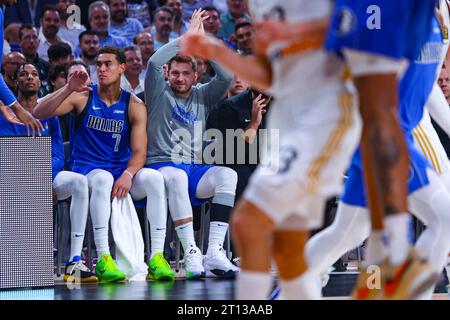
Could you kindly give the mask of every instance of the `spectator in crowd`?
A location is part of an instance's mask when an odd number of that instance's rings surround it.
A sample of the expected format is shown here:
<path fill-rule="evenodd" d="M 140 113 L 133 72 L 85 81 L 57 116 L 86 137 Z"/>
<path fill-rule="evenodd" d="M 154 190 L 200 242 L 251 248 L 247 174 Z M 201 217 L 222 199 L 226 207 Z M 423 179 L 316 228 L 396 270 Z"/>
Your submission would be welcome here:
<path fill-rule="evenodd" d="M 145 81 L 145 98 L 148 108 L 148 131 L 147 166 L 160 171 L 164 178 L 170 210 L 177 234 L 184 250 L 185 269 L 188 279 L 200 278 L 206 274 L 221 277 L 234 277 L 239 269 L 228 260 L 222 247 L 228 228 L 229 215 L 234 204 L 234 197 L 237 177 L 235 172 L 228 168 L 200 164 L 202 151 L 198 147 L 200 140 L 191 144 L 184 139 L 195 140 L 194 126 L 200 126 L 203 133 L 206 125 L 206 120 L 211 108 L 219 101 L 226 92 L 231 81 L 231 75 L 215 63 L 211 63 L 217 75 L 207 85 L 194 86 L 197 77 L 195 63 L 193 58 L 179 55 L 179 39 L 166 44 L 150 58 Z M 212 197 L 209 243 L 205 258 L 194 241 L 192 205 L 197 206 Z M 194 12 L 188 32 L 203 32 L 202 12 Z M 169 83 L 165 83 L 163 67 L 167 62 L 169 70 Z M 197 138 L 202 139 L 202 134 Z"/>
<path fill-rule="evenodd" d="M 189 21 L 194 11 L 199 9 L 203 9 L 206 7 L 211 6 L 213 5 L 212 0 L 183 0 L 183 18 L 185 21 Z"/>
<path fill-rule="evenodd" d="M 173 13 L 172 9 L 166 6 L 164 6 L 155 10 L 153 14 L 154 19 L 153 20 L 154 26 L 149 30 L 152 35 L 154 40 L 154 47 L 156 51 L 165 44 L 169 43 L 168 42 L 177 38 L 176 34 L 172 32 L 173 30 L 174 13 Z"/>
<path fill-rule="evenodd" d="M 450 104 L 450 78 L 449 71 L 445 63 L 442 69 L 441 68 L 440 74 L 438 79 L 438 83 L 446 98 L 448 103 Z M 432 123 L 446 152 L 448 157 L 450 158 L 450 138 L 444 130 L 432 119 Z"/>
<path fill-rule="evenodd" d="M 174 13 L 173 31 L 178 37 L 185 33 L 188 29 L 189 23 L 185 20 L 183 18 L 183 7 L 182 0 L 167 0 L 166 5 L 172 9 Z"/>
<path fill-rule="evenodd" d="M 228 98 L 235 96 L 244 92 L 248 89 L 249 89 L 249 84 L 239 78 L 235 75 L 233 78 L 232 82 L 228 90 L 227 97 Z"/>
<path fill-rule="evenodd" d="M 147 64 L 149 59 L 153 54 L 155 50 L 154 47 L 154 42 L 153 38 L 151 34 L 147 32 L 142 32 L 137 35 L 136 36 L 133 41 L 135 45 L 139 48 L 141 54 L 143 69 L 141 73 L 145 76 L 145 73 L 147 69 Z"/>
<path fill-rule="evenodd" d="M 125 38 L 113 35 L 109 32 L 110 16 L 110 10 L 108 6 L 105 2 L 101 1 L 95 1 L 90 5 L 88 10 L 89 22 L 91 29 L 97 33 L 99 40 L 100 48 L 107 46 L 113 46 L 124 49 L 127 46 L 129 41 Z"/>
<path fill-rule="evenodd" d="M 234 50 L 237 50 L 237 45 L 233 42 L 226 38 L 221 37 L 219 34 L 221 27 L 220 13 L 219 12 L 215 7 L 206 7 L 203 9 L 206 13 L 207 18 L 204 20 L 203 25 L 206 32 L 213 35 L 219 39 L 220 39 L 229 47 Z"/>
<path fill-rule="evenodd" d="M 81 53 L 80 60 L 87 65 L 89 70 L 91 82 L 96 84 L 98 80 L 97 73 L 96 59 L 98 55 L 100 49 L 99 38 L 96 32 L 91 30 L 88 30 L 81 33 L 79 37 L 79 48 Z"/>
<path fill-rule="evenodd" d="M 37 29 L 30 24 L 23 24 L 19 31 L 20 44 L 22 52 L 28 62 L 32 63 L 38 67 L 39 76 L 41 81 L 46 81 L 48 76 L 48 72 L 50 68 L 50 64 L 45 60 L 40 57 L 38 53 L 38 49 L 40 42 Z"/>
<path fill-rule="evenodd" d="M 10 47 L 10 51 L 20 51 L 20 42 L 19 31 L 22 25 L 22 23 L 12 23 L 8 25 L 7 25 L 5 29 L 5 40 L 7 40 Z"/>
<path fill-rule="evenodd" d="M 249 178 L 256 168 L 259 163 L 259 147 L 262 137 L 260 129 L 266 129 L 265 115 L 271 98 L 264 95 L 254 89 L 248 88 L 242 92 L 244 86 L 240 80 L 235 78 L 234 85 L 231 86 L 229 92 L 230 97 L 219 104 L 219 106 L 212 112 L 208 121 L 208 128 L 212 128 L 220 130 L 224 139 L 223 144 L 224 148 L 222 152 L 224 159 L 217 159 L 215 160 L 237 172 L 238 179 L 236 193 L 236 200 L 239 199 L 248 183 Z M 233 146 L 234 158 L 232 162 L 228 163 L 225 156 L 231 146 Z M 231 141 L 228 140 L 229 136 L 225 132 L 230 129 L 236 131 Z M 236 134 L 237 130 L 241 130 L 241 134 Z M 241 92 L 235 96 L 236 92 Z"/>
<path fill-rule="evenodd" d="M 138 20 L 142 23 L 143 27 L 146 28 L 151 25 L 153 12 L 159 5 L 156 0 L 128 0 L 127 3 L 128 11 L 128 15 L 130 18 L 134 18 Z"/>
<path fill-rule="evenodd" d="M 31 24 L 38 28 L 40 27 L 40 18 L 42 11 L 43 7 L 47 4 L 55 4 L 57 0 L 17 0 L 15 4 L 11 6 L 6 7 L 5 12 L 5 25 L 9 25 L 12 23 L 16 23 Z"/>
<path fill-rule="evenodd" d="M 140 77 L 142 69 L 142 62 L 141 55 L 138 48 L 133 46 L 129 46 L 124 49 L 126 60 L 126 68 L 121 78 L 121 88 L 137 95 L 144 91 L 144 80 Z"/>
<path fill-rule="evenodd" d="M 43 97 L 44 96 L 48 94 L 58 90 L 65 85 L 67 81 L 66 66 L 66 65 L 62 64 L 64 65 L 52 65 L 49 71 L 48 81 L 46 86 L 41 86 L 39 96 Z"/>
<path fill-rule="evenodd" d="M 94 229 L 94 238 L 99 260 L 95 268 L 96 275 L 103 282 L 114 282 L 124 280 L 126 276 L 116 265 L 110 253 L 108 239 L 109 222 L 111 213 L 111 199 L 127 197 L 129 191 L 138 200 L 147 197 L 147 214 L 166 215 L 165 197 L 163 180 L 160 174 L 154 170 L 141 169 L 145 162 L 147 135 L 146 130 L 147 121 L 145 104 L 134 95 L 120 88 L 120 78 L 125 69 L 125 57 L 122 51 L 115 47 L 106 47 L 101 49 L 97 60 L 98 84 L 87 88 L 88 75 L 84 72 L 77 72 L 69 78 L 67 85 L 62 89 L 43 99 L 35 109 L 36 116 L 43 118 L 73 112 L 76 116 L 75 126 L 72 141 L 72 170 L 86 176 L 90 193 L 90 212 Z"/>
<path fill-rule="evenodd" d="M 225 39 L 229 39 L 233 35 L 235 31 L 235 27 L 237 23 L 236 20 L 239 18 L 244 18 L 249 21 L 251 20 L 247 13 L 247 0 L 227 0 L 227 3 L 229 10 L 220 16 L 222 26 L 219 32 L 220 36 Z"/>
<path fill-rule="evenodd" d="M 38 50 L 38 53 L 41 58 L 48 61 L 48 50 L 50 46 L 62 42 L 66 42 L 70 47 L 70 43 L 66 40 L 61 38 L 57 35 L 58 33 L 61 21 L 58 9 L 52 5 L 46 5 L 42 12 L 41 21 L 41 26 L 39 34 L 39 38 L 40 42 Z"/>
<path fill-rule="evenodd" d="M 97 278 L 82 262 L 80 258 L 84 239 L 84 235 L 88 213 L 88 206 L 89 198 L 87 181 L 84 176 L 73 172 L 63 171 L 64 167 L 64 154 L 63 143 L 59 123 L 55 116 L 42 121 L 44 128 L 42 135 L 51 136 L 52 168 L 53 191 L 56 196 L 56 199 L 61 200 L 72 197 L 70 209 L 71 230 L 70 243 L 70 261 L 66 268 L 64 279 L 66 281 L 72 281 L 77 280 L 83 283 L 88 282 L 98 282 Z M 20 65 L 16 72 L 16 79 L 19 94 L 18 99 L 21 104 L 27 111 L 32 112 L 37 103 L 40 83 L 37 67 L 30 63 L 25 63 Z M 22 135 L 26 134 L 26 129 L 22 126 L 6 123 L 3 118 L 0 118 L 0 135 Z M 69 279 L 69 277 L 74 277 L 77 279 Z"/>
<path fill-rule="evenodd" d="M 242 54 L 248 55 L 253 53 L 253 47 L 252 49 L 254 31 L 253 28 L 252 24 L 249 22 L 241 22 L 243 23 L 238 23 L 236 26 L 235 32 L 235 36 L 238 47 L 238 51 L 241 55 Z"/>
<path fill-rule="evenodd" d="M 14 82 L 14 77 L 15 73 L 18 68 L 18 66 L 26 62 L 26 60 L 23 54 L 19 52 L 9 52 L 3 60 L 2 68 L 3 77 L 8 87 L 15 96 L 17 97 L 18 94 L 16 86 Z"/>
<path fill-rule="evenodd" d="M 138 20 L 134 18 L 128 18 L 127 0 L 107 0 L 110 10 L 111 14 L 110 33 L 113 35 L 123 37 L 127 39 L 133 39 L 136 35 L 144 30 L 142 23 Z"/>
<path fill-rule="evenodd" d="M 75 51 L 78 46 L 79 36 L 82 32 L 86 30 L 85 26 L 81 25 L 79 22 L 74 19 L 69 19 L 69 13 L 72 14 L 76 13 L 76 11 L 67 10 L 77 2 L 74 0 L 58 0 L 56 6 L 59 12 L 60 16 L 60 25 L 58 33 L 58 37 L 67 41 L 71 44 L 71 46 Z"/>
<path fill-rule="evenodd" d="M 197 83 L 204 84 L 208 83 L 211 80 L 214 75 L 214 71 L 211 67 L 208 61 L 201 59 L 196 59 L 197 75 Z"/>
<path fill-rule="evenodd" d="M 74 60 L 74 56 L 72 52 L 72 49 L 70 45 L 66 43 L 56 43 L 58 44 L 51 45 L 48 50 L 48 54 L 49 62 L 52 65 L 67 65 L 72 61 Z"/>

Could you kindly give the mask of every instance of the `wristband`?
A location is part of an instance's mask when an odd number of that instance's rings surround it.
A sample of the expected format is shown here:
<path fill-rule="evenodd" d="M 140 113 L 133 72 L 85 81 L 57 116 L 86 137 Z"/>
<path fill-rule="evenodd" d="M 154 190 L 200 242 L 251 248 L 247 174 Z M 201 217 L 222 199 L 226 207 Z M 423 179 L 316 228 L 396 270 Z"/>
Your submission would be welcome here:
<path fill-rule="evenodd" d="M 127 170 L 125 170 L 124 173 L 126 173 L 131 177 L 129 178 L 133 179 L 133 175 Z"/>

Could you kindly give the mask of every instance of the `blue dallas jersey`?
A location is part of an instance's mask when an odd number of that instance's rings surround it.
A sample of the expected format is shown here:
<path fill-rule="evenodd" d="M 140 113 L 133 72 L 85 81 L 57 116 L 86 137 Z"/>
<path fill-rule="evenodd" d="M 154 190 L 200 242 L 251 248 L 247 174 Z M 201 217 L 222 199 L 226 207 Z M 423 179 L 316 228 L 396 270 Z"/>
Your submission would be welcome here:
<path fill-rule="evenodd" d="M 71 143 L 72 147 L 71 164 L 72 170 L 85 175 L 94 169 L 102 169 L 111 172 L 116 180 L 126 168 L 129 160 L 132 154 L 131 150 L 130 127 L 128 113 L 131 94 L 123 89 L 120 100 L 116 103 L 108 107 L 99 97 L 97 85 L 93 85 L 86 105 L 81 114 L 74 119 Z"/>
<path fill-rule="evenodd" d="M 8 106 L 12 104 L 17 100 L 13 94 L 8 87 L 3 78 L 3 75 L 0 75 L 0 101 L 1 101 L 7 106 Z M 4 38 L 4 16 L 3 9 L 0 5 L 0 47 L 2 54 L 3 52 Z M 2 59 L 3 55 L 4 54 L 0 55 L 0 65 L 2 65 Z"/>
<path fill-rule="evenodd" d="M 51 136 L 52 140 L 51 144 L 52 146 L 52 179 L 54 179 L 58 173 L 64 169 L 64 151 L 62 135 L 59 122 L 56 116 L 55 117 L 40 121 L 45 129 L 40 133 L 44 136 Z M 7 121 L 4 117 L 0 115 L 0 136 L 27 136 L 27 130 L 25 126 L 13 124 Z"/>
<path fill-rule="evenodd" d="M 440 59 L 443 46 L 443 35 L 438 20 L 434 17 L 432 20 L 432 27 L 429 32 L 428 38 L 420 53 L 409 66 L 399 85 L 400 110 L 400 122 L 405 134 L 407 142 L 410 160 L 410 175 L 408 183 L 408 189 L 410 194 L 428 184 L 428 179 L 426 173 L 426 169 L 430 167 L 428 160 L 414 147 L 413 142 L 412 131 L 421 121 L 426 103 L 431 92 L 436 78 L 436 71 L 440 64 Z M 345 203 L 353 205 L 366 206 L 362 173 L 361 153 L 359 147 L 352 159 L 352 163 L 348 173 L 348 179 L 342 199 Z"/>
<path fill-rule="evenodd" d="M 342 49 L 346 48 L 383 55 L 395 58 L 405 58 L 412 60 L 418 55 L 429 33 L 430 22 L 434 12 L 436 0 L 336 0 L 331 22 L 325 46 L 327 50 L 341 54 Z"/>

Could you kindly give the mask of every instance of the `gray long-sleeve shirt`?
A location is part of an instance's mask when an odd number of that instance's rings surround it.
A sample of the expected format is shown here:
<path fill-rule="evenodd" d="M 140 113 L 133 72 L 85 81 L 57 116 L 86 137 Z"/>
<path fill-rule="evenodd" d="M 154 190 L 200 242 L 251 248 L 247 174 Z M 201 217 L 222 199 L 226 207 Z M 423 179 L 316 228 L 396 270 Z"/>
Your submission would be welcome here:
<path fill-rule="evenodd" d="M 226 93 L 232 80 L 232 75 L 217 64 L 211 61 L 211 65 L 215 71 L 216 75 L 209 83 L 193 86 L 191 93 L 187 99 L 176 97 L 169 84 L 165 82 L 163 66 L 180 51 L 178 39 L 165 45 L 155 52 L 149 60 L 145 80 L 145 99 L 147 107 L 148 117 L 147 131 L 148 135 L 147 156 L 147 164 L 162 162 L 201 163 L 201 154 L 203 146 L 203 135 L 205 131 L 206 121 L 210 110 Z"/>

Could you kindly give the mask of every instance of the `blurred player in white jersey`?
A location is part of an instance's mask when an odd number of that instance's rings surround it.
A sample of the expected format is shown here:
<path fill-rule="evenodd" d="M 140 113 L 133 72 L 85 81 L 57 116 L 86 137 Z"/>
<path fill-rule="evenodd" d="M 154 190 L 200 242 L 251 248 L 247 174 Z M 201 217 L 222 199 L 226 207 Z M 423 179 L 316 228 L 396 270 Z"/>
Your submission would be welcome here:
<path fill-rule="evenodd" d="M 253 86 L 263 91 L 267 91 L 275 97 L 275 103 L 268 119 L 268 129 L 279 129 L 279 143 L 270 145 L 269 150 L 273 151 L 279 148 L 279 153 L 269 152 L 261 162 L 269 165 L 259 167 L 251 179 L 247 190 L 235 210 L 233 220 L 233 231 L 240 254 L 242 270 L 238 279 L 236 299 L 266 299 L 273 283 L 269 271 L 272 257 L 277 264 L 281 285 L 286 299 L 311 299 L 318 298 L 301 276 L 307 269 L 303 248 L 309 236 L 309 231 L 321 225 L 325 199 L 340 192 L 342 176 L 359 141 L 360 121 L 352 96 L 346 88 L 343 80 L 344 68 L 343 62 L 322 49 L 333 3 L 328 0 L 310 1 L 306 0 L 294 1 L 249 1 L 249 6 L 257 21 L 270 18 L 271 23 L 284 25 L 289 28 L 289 23 L 301 28 L 294 41 L 277 41 L 270 44 L 256 33 L 255 56 L 239 56 L 211 37 L 196 35 L 191 35 L 182 40 L 182 51 L 206 59 L 213 59 L 224 65 Z M 288 35 L 292 30 L 286 29 Z"/>

